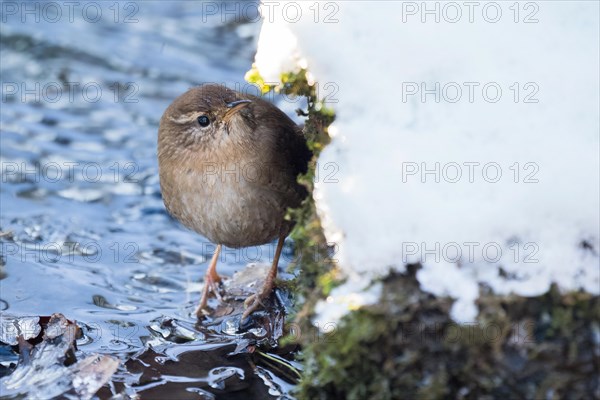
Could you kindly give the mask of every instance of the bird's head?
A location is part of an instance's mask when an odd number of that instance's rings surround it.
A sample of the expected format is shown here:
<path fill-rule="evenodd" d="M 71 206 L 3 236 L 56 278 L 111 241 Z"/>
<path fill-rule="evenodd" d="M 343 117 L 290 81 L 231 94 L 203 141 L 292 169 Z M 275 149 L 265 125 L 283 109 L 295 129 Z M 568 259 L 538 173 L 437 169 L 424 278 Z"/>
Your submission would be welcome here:
<path fill-rule="evenodd" d="M 231 145 L 231 143 L 239 143 L 250 138 L 256 124 L 253 111 L 253 101 L 250 96 L 246 96 L 220 85 L 206 84 L 189 90 L 174 100 L 164 113 L 161 119 L 159 129 L 159 151 L 171 148 L 184 148 L 192 151 L 196 151 L 208 148 L 214 150 L 221 145 Z"/>

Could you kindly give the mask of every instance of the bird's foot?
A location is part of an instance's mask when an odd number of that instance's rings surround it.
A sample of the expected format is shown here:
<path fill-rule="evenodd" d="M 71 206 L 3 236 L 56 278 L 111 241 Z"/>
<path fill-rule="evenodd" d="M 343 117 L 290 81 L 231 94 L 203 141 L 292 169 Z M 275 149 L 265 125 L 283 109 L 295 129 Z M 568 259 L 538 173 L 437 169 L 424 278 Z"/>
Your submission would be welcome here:
<path fill-rule="evenodd" d="M 200 301 L 195 311 L 195 315 L 199 318 L 210 313 L 207 309 L 207 305 L 209 294 L 212 292 L 221 303 L 222 297 L 219 291 L 219 284 L 221 281 L 220 275 L 207 273 L 204 282 L 204 286 L 202 292 Z"/>
<path fill-rule="evenodd" d="M 267 280 L 264 284 L 260 292 L 252 295 L 247 298 L 244 303 L 246 308 L 240 320 L 244 321 L 252 312 L 256 311 L 259 307 L 264 306 L 263 301 L 267 299 L 270 295 L 274 287 L 272 280 Z"/>

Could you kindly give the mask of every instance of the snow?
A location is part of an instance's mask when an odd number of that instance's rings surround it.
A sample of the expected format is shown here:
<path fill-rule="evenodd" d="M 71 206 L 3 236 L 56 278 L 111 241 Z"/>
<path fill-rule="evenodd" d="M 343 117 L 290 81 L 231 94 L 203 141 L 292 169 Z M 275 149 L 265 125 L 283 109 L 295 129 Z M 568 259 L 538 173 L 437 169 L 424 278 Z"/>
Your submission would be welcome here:
<path fill-rule="evenodd" d="M 320 156 L 319 165 L 336 165 L 335 179 L 317 181 L 314 195 L 327 239 L 338 244 L 337 260 L 349 281 L 318 306 L 319 321 L 335 321 L 350 309 L 376 301 L 379 287 L 369 283 L 393 269 L 403 271 L 406 263 L 422 262 L 417 278 L 424 290 L 457 299 L 451 314 L 459 322 L 473 321 L 477 314 L 476 302 L 481 284 L 491 287 L 496 293 L 535 296 L 546 292 L 554 281 L 563 290 L 583 290 L 600 295 L 599 100 L 599 2 L 427 2 L 396 2 L 345 2 L 296 3 L 287 10 L 302 7 L 301 16 L 283 10 L 289 2 L 263 9 L 263 23 L 255 64 L 267 82 L 278 81 L 280 74 L 307 65 L 322 95 L 327 96 L 338 117 L 331 129 L 333 139 Z"/>

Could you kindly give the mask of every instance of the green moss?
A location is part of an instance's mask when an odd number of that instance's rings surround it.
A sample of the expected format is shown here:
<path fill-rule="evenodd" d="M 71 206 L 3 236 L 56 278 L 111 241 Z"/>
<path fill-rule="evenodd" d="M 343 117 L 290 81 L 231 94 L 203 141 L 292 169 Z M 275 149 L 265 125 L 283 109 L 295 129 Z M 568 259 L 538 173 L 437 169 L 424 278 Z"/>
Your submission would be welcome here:
<path fill-rule="evenodd" d="M 290 236 L 294 240 L 297 258 L 289 267 L 300 271 L 297 280 L 297 287 L 298 305 L 304 304 L 304 299 L 316 299 L 329 292 L 336 281 L 335 265 L 330 261 L 331 248 L 326 242 L 321 225 L 312 196 L 308 196 L 303 202 L 299 208 L 290 210 L 286 217 L 297 222 Z M 246 79 L 251 83 L 256 84 L 265 93 L 271 90 L 289 96 L 301 96 L 306 98 L 308 106 L 306 110 L 297 110 L 298 114 L 307 117 L 303 129 L 309 147 L 314 155 L 306 174 L 299 176 L 298 181 L 306 186 L 310 194 L 313 192 L 317 159 L 321 151 L 331 141 L 326 128 L 333 122 L 335 116 L 333 110 L 325 106 L 317 96 L 317 91 L 315 85 L 309 85 L 305 69 L 294 73 L 286 73 L 281 76 L 281 84 L 277 86 L 267 86 L 254 66 L 246 75 Z M 310 302 L 301 314 L 306 316 L 313 302 Z"/>
<path fill-rule="evenodd" d="M 306 370 L 298 393 L 300 399 L 389 399 L 410 398 L 431 399 L 454 398 L 592 398 L 600 393 L 595 377 L 598 373 L 598 352 L 594 355 L 592 349 L 598 348 L 599 297 L 583 293 L 559 294 L 555 287 L 543 296 L 528 298 L 514 296 L 504 297 L 484 293 L 481 302 L 481 318 L 474 324 L 458 325 L 448 317 L 451 299 L 436 298 L 421 291 L 413 270 L 409 274 L 389 276 L 384 282 L 383 296 L 380 303 L 352 313 L 342 320 L 331 343 L 311 342 L 304 350 Z"/>

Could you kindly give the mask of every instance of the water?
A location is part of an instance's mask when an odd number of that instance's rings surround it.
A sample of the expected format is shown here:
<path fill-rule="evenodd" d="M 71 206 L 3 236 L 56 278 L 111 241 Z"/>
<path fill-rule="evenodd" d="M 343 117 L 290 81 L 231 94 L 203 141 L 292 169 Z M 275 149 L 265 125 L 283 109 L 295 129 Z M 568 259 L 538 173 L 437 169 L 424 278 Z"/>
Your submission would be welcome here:
<path fill-rule="evenodd" d="M 151 398 L 157 387 L 194 398 L 248 398 L 255 395 L 285 396 L 290 386 L 272 371 L 227 357 L 244 337 L 225 330 L 201 332 L 192 313 L 202 288 L 200 281 L 215 245 L 183 228 L 166 214 L 160 195 L 157 172 L 156 137 L 159 118 L 170 101 L 190 87 L 203 82 L 220 82 L 232 88 L 244 88 L 243 74 L 251 67 L 260 25 L 256 18 L 255 3 L 237 4 L 237 15 L 223 13 L 227 6 L 234 10 L 234 3 L 145 1 L 141 2 L 82 2 L 71 11 L 65 3 L 28 3 L 30 14 L 23 3 L 3 2 L 0 46 L 2 90 L 0 137 L 2 172 L 0 215 L 1 246 L 0 309 L 11 315 L 46 316 L 58 312 L 77 322 L 85 334 L 78 342 L 79 352 L 108 354 L 119 357 L 124 362 L 103 395 L 141 392 Z M 274 243 L 253 249 L 225 251 L 218 266 L 220 274 L 230 276 L 251 261 L 268 261 L 274 250 Z M 163 355 L 176 348 L 188 358 L 168 374 L 165 368 L 147 368 L 155 372 L 154 378 L 140 383 L 134 370 L 150 360 L 160 359 L 143 351 L 152 345 L 154 353 Z M 0 360 L 5 365 L 15 361 L 15 355 L 3 349 Z"/>

